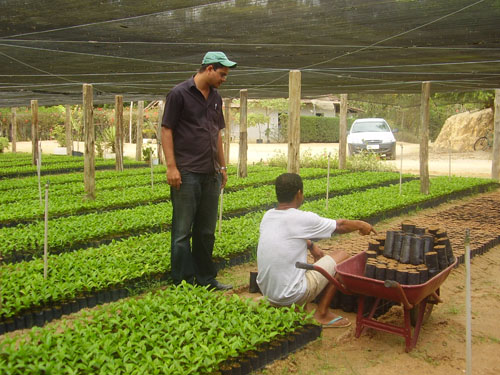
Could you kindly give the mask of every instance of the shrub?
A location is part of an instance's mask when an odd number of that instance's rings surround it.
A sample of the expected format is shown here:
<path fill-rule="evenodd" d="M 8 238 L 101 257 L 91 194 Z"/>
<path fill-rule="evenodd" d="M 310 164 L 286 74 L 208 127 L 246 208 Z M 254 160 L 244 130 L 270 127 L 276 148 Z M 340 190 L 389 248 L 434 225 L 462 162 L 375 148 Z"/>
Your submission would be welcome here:
<path fill-rule="evenodd" d="M 3 153 L 5 148 L 6 149 L 7 149 L 9 145 L 9 143 L 8 139 L 4 137 L 0 137 L 0 153 Z"/>

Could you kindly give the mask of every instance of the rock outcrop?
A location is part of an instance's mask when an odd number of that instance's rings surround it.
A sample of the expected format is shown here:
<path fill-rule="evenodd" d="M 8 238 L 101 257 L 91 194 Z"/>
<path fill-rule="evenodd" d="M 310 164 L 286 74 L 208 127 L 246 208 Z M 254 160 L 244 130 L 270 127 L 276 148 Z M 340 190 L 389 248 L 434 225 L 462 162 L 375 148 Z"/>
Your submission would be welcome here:
<path fill-rule="evenodd" d="M 477 112 L 466 112 L 455 115 L 448 118 L 443 126 L 439 135 L 433 145 L 434 151 L 445 150 L 449 150 L 451 140 L 451 149 L 458 152 L 473 151 L 474 142 L 481 136 L 485 136 L 493 131 L 493 125 L 494 115 L 491 107 Z"/>

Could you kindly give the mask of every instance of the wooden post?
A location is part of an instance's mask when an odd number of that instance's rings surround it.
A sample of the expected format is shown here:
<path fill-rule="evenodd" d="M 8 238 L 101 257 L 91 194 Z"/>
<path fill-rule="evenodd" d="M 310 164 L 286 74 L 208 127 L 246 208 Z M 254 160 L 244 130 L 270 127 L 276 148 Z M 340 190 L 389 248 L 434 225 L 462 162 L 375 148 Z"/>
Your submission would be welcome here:
<path fill-rule="evenodd" d="M 430 82 L 422 82 L 421 107 L 421 114 L 420 143 L 420 192 L 424 194 L 429 194 L 430 183 L 429 178 L 428 158 L 429 126 L 429 111 L 430 89 Z"/>
<path fill-rule="evenodd" d="M 38 100 L 31 100 L 32 123 L 32 162 L 35 167 L 39 158 L 39 135 L 38 112 Z"/>
<path fill-rule="evenodd" d="M 115 171 L 123 171 L 123 151 L 124 147 L 123 142 L 123 96 L 117 94 L 115 97 L 115 157 L 116 162 L 115 165 Z"/>
<path fill-rule="evenodd" d="M 247 106 L 248 92 L 245 88 L 240 91 L 240 130 L 239 149 L 238 172 L 238 177 L 247 177 L 247 151 L 248 147 L 247 138 Z"/>
<path fill-rule="evenodd" d="M 493 141 L 492 164 L 492 179 L 500 180 L 500 89 L 495 89 L 494 112 L 494 134 Z"/>
<path fill-rule="evenodd" d="M 65 126 L 66 152 L 68 156 L 72 156 L 73 146 L 72 130 L 71 117 L 71 109 L 70 105 L 65 105 Z"/>
<path fill-rule="evenodd" d="M 12 153 L 16 153 L 17 151 L 17 145 L 16 147 L 17 139 L 17 120 L 16 116 L 17 112 L 17 110 L 15 107 L 11 109 L 11 116 L 12 136 L 12 140 L 11 149 Z"/>
<path fill-rule="evenodd" d="M 164 105 L 165 105 L 164 101 L 159 101 L 158 104 L 158 119 L 157 134 L 156 139 L 157 137 L 157 155 L 159 164 L 163 164 L 162 159 L 162 150 L 161 135 L 162 129 L 161 131 L 162 126 L 162 122 L 164 109 Z"/>
<path fill-rule="evenodd" d="M 93 88 L 91 84 L 83 84 L 83 114 L 84 136 L 84 187 L 86 195 L 90 199 L 95 199 L 95 133 L 93 119 Z"/>
<path fill-rule="evenodd" d="M 346 158 L 347 136 L 347 111 L 348 107 L 347 94 L 341 94 L 340 112 L 339 131 L 339 169 L 346 169 L 347 164 L 346 163 Z"/>
<path fill-rule="evenodd" d="M 136 138 L 136 161 L 141 161 L 142 159 L 142 147 L 143 139 L 142 135 L 143 121 L 144 105 L 144 101 L 138 101 L 137 127 Z"/>
<path fill-rule="evenodd" d="M 132 100 L 130 104 L 129 119 L 129 143 L 133 143 L 132 140 L 132 129 L 133 111 L 133 102 Z"/>
<path fill-rule="evenodd" d="M 300 111 L 301 89 L 301 72 L 298 70 L 291 70 L 289 73 L 289 113 L 288 136 L 288 165 L 287 169 L 289 173 L 299 173 L 300 167 Z"/>
<path fill-rule="evenodd" d="M 230 161 L 230 144 L 231 136 L 230 115 L 230 111 L 231 101 L 233 101 L 229 98 L 225 98 L 224 101 L 224 117 L 225 121 L 224 138 L 224 153 L 226 165 L 229 165 Z"/>

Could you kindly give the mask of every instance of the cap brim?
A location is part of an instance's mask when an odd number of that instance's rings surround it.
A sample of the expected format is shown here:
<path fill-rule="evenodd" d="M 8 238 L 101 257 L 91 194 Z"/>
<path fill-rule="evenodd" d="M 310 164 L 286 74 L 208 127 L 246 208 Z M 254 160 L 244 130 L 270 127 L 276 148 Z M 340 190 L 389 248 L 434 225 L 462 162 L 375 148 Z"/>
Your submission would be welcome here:
<path fill-rule="evenodd" d="M 237 66 L 237 63 L 229 60 L 225 60 L 227 61 L 221 61 L 220 63 L 224 66 L 229 68 L 233 68 Z"/>

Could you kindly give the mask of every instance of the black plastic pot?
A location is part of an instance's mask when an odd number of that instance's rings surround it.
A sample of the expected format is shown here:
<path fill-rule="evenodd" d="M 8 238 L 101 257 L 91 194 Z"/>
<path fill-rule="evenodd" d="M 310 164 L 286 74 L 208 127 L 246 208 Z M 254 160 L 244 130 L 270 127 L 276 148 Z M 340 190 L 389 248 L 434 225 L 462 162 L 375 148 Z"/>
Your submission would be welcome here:
<path fill-rule="evenodd" d="M 58 305 L 53 308 L 53 313 L 54 319 L 60 319 L 62 316 L 62 307 L 59 305 Z"/>
<path fill-rule="evenodd" d="M 4 322 L 0 322 L 0 335 L 2 335 L 6 332 L 6 328 Z"/>
<path fill-rule="evenodd" d="M 54 317 L 53 313 L 52 308 L 45 308 L 44 310 L 43 308 L 43 313 L 45 322 L 51 322 L 54 318 Z"/>
<path fill-rule="evenodd" d="M 274 361 L 279 359 L 281 356 L 281 343 L 277 341 L 273 341 L 269 346 L 267 354 L 267 363 L 270 363 Z"/>
<path fill-rule="evenodd" d="M 120 288 L 122 289 L 119 289 L 120 299 L 126 298 L 128 295 L 128 290 L 124 288 Z"/>
<path fill-rule="evenodd" d="M 119 289 L 112 289 L 111 292 L 111 301 L 113 301 L 114 302 L 119 300 L 120 298 L 120 293 Z"/>
<path fill-rule="evenodd" d="M 79 304 L 77 300 L 73 300 L 70 302 L 71 306 L 71 313 L 75 313 L 79 311 Z"/>
<path fill-rule="evenodd" d="M 14 318 L 15 324 L 15 328 L 16 330 L 25 329 L 26 327 L 25 319 L 24 315 L 20 315 L 22 316 L 17 316 Z"/>
<path fill-rule="evenodd" d="M 61 306 L 63 315 L 67 315 L 71 314 L 72 310 L 71 309 L 71 302 L 63 302 Z"/>
<path fill-rule="evenodd" d="M 258 275 L 258 273 L 256 272 L 250 272 L 249 287 L 249 292 L 252 293 L 261 293 L 261 292 L 256 280 Z"/>
<path fill-rule="evenodd" d="M 32 313 L 31 312 L 24 314 L 25 320 L 25 328 L 29 329 L 33 327 L 34 323 L 34 317 Z"/>
<path fill-rule="evenodd" d="M 34 320 L 33 325 L 36 326 L 41 327 L 45 324 L 44 313 L 42 310 L 38 310 L 33 313 Z"/>
<path fill-rule="evenodd" d="M 77 299 L 78 305 L 80 310 L 88 307 L 87 300 L 88 299 L 84 296 L 78 296 Z"/>
<path fill-rule="evenodd" d="M 87 296 L 87 306 L 90 308 L 92 308 L 96 306 L 97 304 L 97 296 L 94 294 Z"/>
<path fill-rule="evenodd" d="M 5 326 L 5 331 L 8 332 L 12 332 L 16 330 L 16 326 L 15 322 L 13 318 L 9 318 L 4 322 Z"/>

